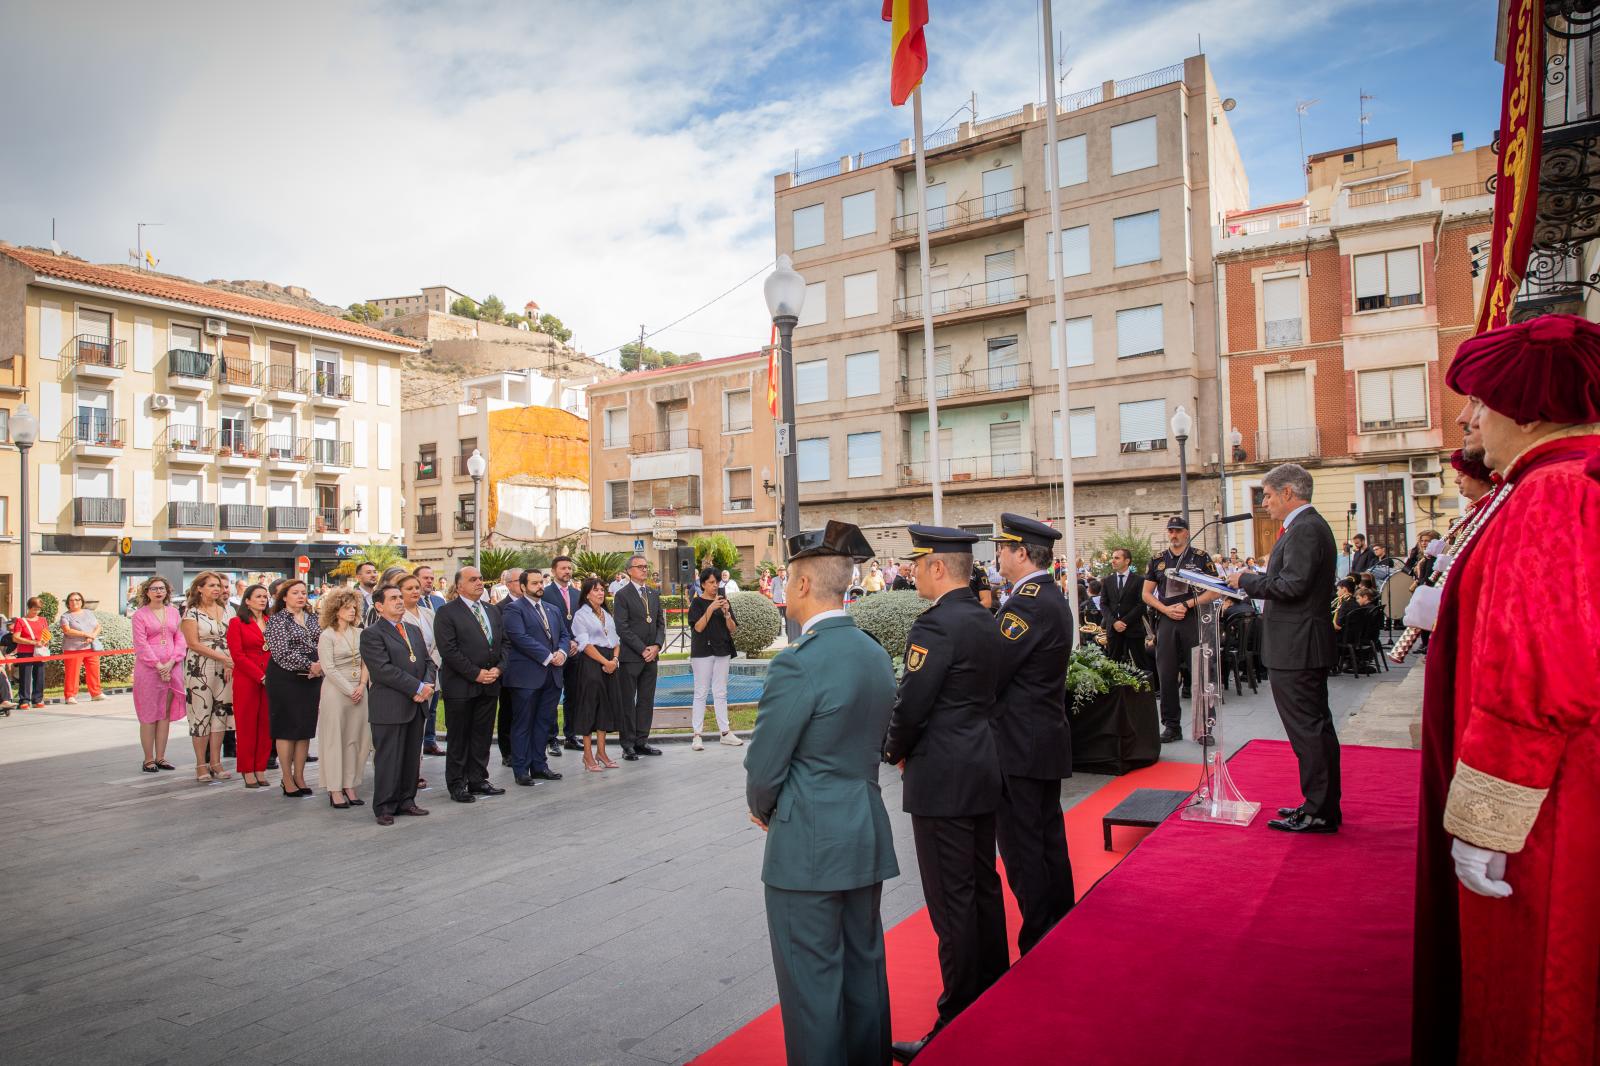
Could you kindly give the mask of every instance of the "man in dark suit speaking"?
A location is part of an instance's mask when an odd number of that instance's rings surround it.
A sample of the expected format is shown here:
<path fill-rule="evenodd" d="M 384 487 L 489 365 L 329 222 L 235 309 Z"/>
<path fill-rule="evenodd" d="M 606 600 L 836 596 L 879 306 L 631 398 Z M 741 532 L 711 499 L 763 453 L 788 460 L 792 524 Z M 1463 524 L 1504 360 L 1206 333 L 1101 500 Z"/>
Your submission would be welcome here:
<path fill-rule="evenodd" d="M 1296 808 L 1279 808 L 1280 818 L 1268 823 L 1271 828 L 1288 832 L 1333 833 L 1341 825 L 1340 752 L 1328 702 L 1327 674 L 1335 662 L 1335 641 L 1328 601 L 1335 582 L 1336 548 L 1332 530 L 1310 503 L 1314 480 L 1302 466 L 1284 463 L 1269 471 L 1262 480 L 1264 505 L 1281 527 L 1265 574 L 1241 572 L 1228 578 L 1229 585 L 1265 602 L 1263 659 L 1269 671 L 1274 700 L 1299 765 L 1303 804 Z"/>
<path fill-rule="evenodd" d="M 661 608 L 659 592 L 646 583 L 649 573 L 648 562 L 642 555 L 633 555 L 629 561 L 626 581 L 614 595 L 614 620 L 621 645 L 620 664 L 623 713 L 620 732 L 625 761 L 636 761 L 641 756 L 659 756 L 662 752 L 648 743 L 653 722 L 653 708 L 659 663 L 658 656 L 665 642 L 665 623 Z"/>
<path fill-rule="evenodd" d="M 432 705 L 435 671 L 421 629 L 403 620 L 404 608 L 400 589 L 386 585 L 373 595 L 378 618 L 361 632 L 360 652 L 372 681 L 366 701 L 374 743 L 374 782 L 373 811 L 379 826 L 392 825 L 396 815 L 424 816 L 429 812 L 415 804 L 424 720 Z"/>
<path fill-rule="evenodd" d="M 451 798 L 458 802 L 473 803 L 478 795 L 495 796 L 505 792 L 488 781 L 489 750 L 499 699 L 500 679 L 505 663 L 505 629 L 499 608 L 490 602 L 479 570 L 468 565 L 457 571 L 455 581 L 456 597 L 439 610 L 435 617 L 435 644 L 442 660 L 441 675 L 449 740 L 446 758 L 446 779 Z"/>

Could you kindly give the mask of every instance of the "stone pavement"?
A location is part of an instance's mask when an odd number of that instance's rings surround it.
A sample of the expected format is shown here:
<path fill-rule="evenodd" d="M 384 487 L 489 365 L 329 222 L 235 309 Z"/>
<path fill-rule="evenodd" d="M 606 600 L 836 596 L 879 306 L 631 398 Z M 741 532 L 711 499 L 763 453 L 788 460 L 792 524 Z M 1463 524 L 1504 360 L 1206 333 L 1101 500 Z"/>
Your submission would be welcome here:
<path fill-rule="evenodd" d="M 142 775 L 130 699 L 120 695 L 102 703 L 19 713 L 0 721 L 0 825 L 4 825 L 4 916 L 0 941 L 0 1062 L 50 1064 L 442 1064 L 674 1063 L 690 1058 L 772 1005 L 776 999 L 758 879 L 763 836 L 745 817 L 741 749 L 664 744 L 665 755 L 602 774 L 585 774 L 573 752 L 557 762 L 567 779 L 523 790 L 494 768 L 509 794 L 468 806 L 450 803 L 439 786 L 419 797 L 432 815 L 379 829 L 367 809 L 333 812 L 324 796 L 284 800 L 276 788 L 245 791 L 238 779 L 197 787 L 181 728 L 167 752 L 177 772 Z M 889 927 L 922 907 L 908 820 L 899 809 L 899 775 L 885 767 L 883 778 L 903 874 L 886 886 L 882 914 Z M 1226 744 L 1282 735 L 1267 688 L 1224 706 Z M 1397 670 L 1378 679 L 1333 678 L 1332 692 L 1340 722 L 1375 692 L 1393 688 L 1407 673 Z M 1069 805 L 1108 780 L 1081 774 L 1066 782 Z M 1199 746 L 1188 742 L 1166 748 L 1166 757 L 1198 762 Z M 423 772 L 442 786 L 442 759 L 426 759 Z"/>

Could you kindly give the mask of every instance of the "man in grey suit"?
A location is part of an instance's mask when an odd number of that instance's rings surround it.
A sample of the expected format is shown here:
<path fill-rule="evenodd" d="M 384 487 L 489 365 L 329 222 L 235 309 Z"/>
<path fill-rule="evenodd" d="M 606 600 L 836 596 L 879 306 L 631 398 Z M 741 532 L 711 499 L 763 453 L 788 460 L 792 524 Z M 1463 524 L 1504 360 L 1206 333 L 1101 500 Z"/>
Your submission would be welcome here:
<path fill-rule="evenodd" d="M 1269 822 L 1270 829 L 1301 833 L 1334 833 L 1341 823 L 1340 751 L 1328 701 L 1327 676 L 1336 659 L 1335 638 L 1328 604 L 1336 573 L 1336 544 L 1331 528 L 1310 504 L 1314 481 L 1308 471 L 1295 464 L 1281 464 L 1262 477 L 1264 506 L 1282 524 L 1265 574 L 1239 572 L 1228 579 L 1229 585 L 1265 602 L 1263 660 L 1268 669 L 1274 701 L 1299 764 L 1303 804 L 1297 808 L 1279 808 L 1280 818 Z"/>
<path fill-rule="evenodd" d="M 360 651 L 371 680 L 367 703 L 374 744 L 374 815 L 379 826 L 392 826 L 396 815 L 423 816 L 430 813 L 415 803 L 420 766 L 424 716 L 431 705 L 436 675 L 421 629 L 403 620 L 404 604 L 400 589 L 387 585 L 373 595 L 380 618 L 361 632 Z"/>
<path fill-rule="evenodd" d="M 653 705 L 657 679 L 659 653 L 665 643 L 666 633 L 659 592 L 646 584 L 650 568 L 644 556 L 634 555 L 629 560 L 626 582 L 614 595 L 614 619 L 621 645 L 620 665 L 623 712 L 620 735 L 625 761 L 636 761 L 641 756 L 659 756 L 662 752 L 648 743 L 653 722 Z"/>
<path fill-rule="evenodd" d="M 890 1060 L 890 1013 L 880 906 L 883 880 L 899 875 L 889 822 L 878 784 L 881 749 L 895 699 L 895 678 L 888 654 L 842 610 L 853 564 L 873 557 L 871 546 L 855 525 L 830 521 L 826 529 L 789 538 L 788 617 L 801 627 L 801 635 L 771 661 L 747 758 L 747 803 L 752 821 L 767 831 L 762 879 L 789 1064 L 884 1064 Z"/>

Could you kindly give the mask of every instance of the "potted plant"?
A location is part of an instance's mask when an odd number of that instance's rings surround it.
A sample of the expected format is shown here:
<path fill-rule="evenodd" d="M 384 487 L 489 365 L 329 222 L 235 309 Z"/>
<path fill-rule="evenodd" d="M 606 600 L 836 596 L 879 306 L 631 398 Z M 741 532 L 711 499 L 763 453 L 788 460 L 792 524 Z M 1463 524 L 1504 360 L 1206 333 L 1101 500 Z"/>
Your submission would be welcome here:
<path fill-rule="evenodd" d="M 1119 775 L 1158 761 L 1160 752 L 1158 712 L 1148 676 L 1131 666 L 1108 658 L 1095 641 L 1078 646 L 1070 656 L 1066 683 L 1074 770 Z M 1082 630 L 1096 641 L 1104 638 L 1103 629 L 1090 624 Z"/>

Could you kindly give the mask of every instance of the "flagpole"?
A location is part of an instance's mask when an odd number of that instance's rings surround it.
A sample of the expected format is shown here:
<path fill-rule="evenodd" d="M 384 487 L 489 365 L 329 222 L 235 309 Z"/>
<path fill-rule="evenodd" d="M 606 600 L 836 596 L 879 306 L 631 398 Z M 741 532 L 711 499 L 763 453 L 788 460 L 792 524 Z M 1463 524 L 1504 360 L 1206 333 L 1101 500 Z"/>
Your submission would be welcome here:
<path fill-rule="evenodd" d="M 937 386 L 934 373 L 934 332 L 930 282 L 929 232 L 926 199 L 926 178 L 921 91 L 919 82 L 913 93 L 914 147 L 919 240 L 920 275 L 924 346 L 924 373 L 929 425 L 927 455 L 932 498 L 933 525 L 942 525 L 942 494 L 938 423 Z"/>
<path fill-rule="evenodd" d="M 1061 442 L 1063 520 L 1062 541 L 1071 589 L 1063 588 L 1073 622 L 1073 632 L 1077 630 L 1076 582 L 1077 578 L 1071 450 L 1067 343 L 1065 334 L 1063 265 L 1061 259 L 1060 177 L 1058 173 L 1057 110 L 1058 85 L 1056 80 L 1051 7 L 1051 0 L 1040 0 L 1045 72 L 1049 90 L 1047 95 L 1045 161 L 1049 180 L 1050 232 L 1055 235 L 1047 247 L 1047 255 L 1054 258 L 1053 281 L 1054 319 L 1052 329 L 1056 343 L 1058 399 L 1061 423 Z"/>

